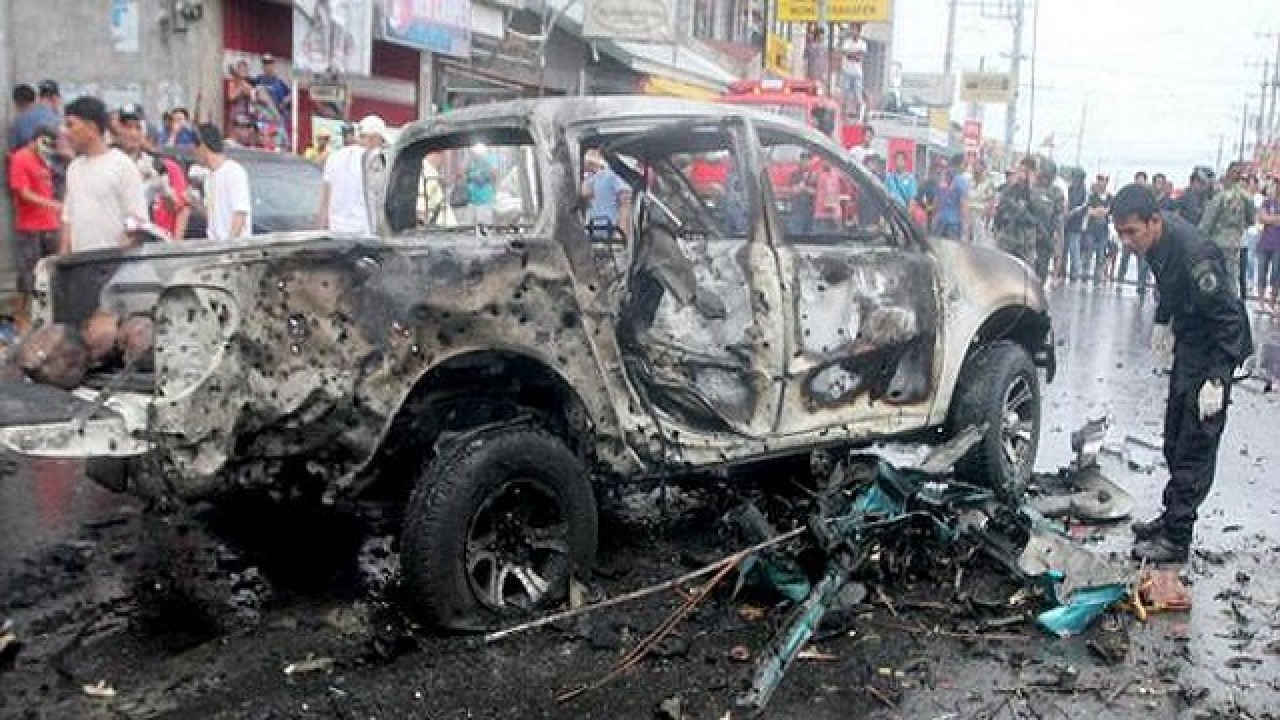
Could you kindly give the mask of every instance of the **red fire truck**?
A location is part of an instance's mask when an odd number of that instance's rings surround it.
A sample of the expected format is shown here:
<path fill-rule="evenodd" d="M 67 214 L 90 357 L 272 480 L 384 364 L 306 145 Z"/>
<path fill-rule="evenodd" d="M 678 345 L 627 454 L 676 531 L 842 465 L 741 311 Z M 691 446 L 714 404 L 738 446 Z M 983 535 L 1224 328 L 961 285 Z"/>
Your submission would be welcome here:
<path fill-rule="evenodd" d="M 728 91 L 722 95 L 721 102 L 750 106 L 786 117 L 815 128 L 823 132 L 846 148 L 851 148 L 862 142 L 865 126 L 843 122 L 840 105 L 835 99 L 824 94 L 818 82 L 806 79 L 764 79 L 737 82 L 730 85 Z"/>
<path fill-rule="evenodd" d="M 764 79 L 733 83 L 721 98 L 722 102 L 747 106 L 785 117 L 814 128 L 834 139 L 847 149 L 863 142 L 865 126 L 845 123 L 842 117 L 840 104 L 834 99 L 824 94 L 816 81 L 804 79 Z M 767 168 L 778 202 L 785 213 L 790 202 L 793 188 L 802 159 L 799 155 L 792 156 L 773 154 Z M 695 185 L 714 168 L 709 164 L 699 163 L 695 168 Z M 814 157 L 811 177 L 816 177 L 823 165 Z M 843 194 L 847 200 L 851 189 L 846 189 Z"/>

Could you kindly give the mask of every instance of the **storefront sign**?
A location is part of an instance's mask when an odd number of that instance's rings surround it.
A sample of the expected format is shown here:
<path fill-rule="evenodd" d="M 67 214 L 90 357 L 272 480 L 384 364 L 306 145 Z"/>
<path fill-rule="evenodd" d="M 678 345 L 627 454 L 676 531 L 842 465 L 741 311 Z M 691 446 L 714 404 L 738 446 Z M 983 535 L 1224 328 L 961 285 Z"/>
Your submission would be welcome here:
<path fill-rule="evenodd" d="M 954 76 L 935 73 L 920 73 L 906 72 L 901 75 L 900 92 L 902 103 L 908 106 L 949 107 L 953 104 L 955 82 Z"/>
<path fill-rule="evenodd" d="M 900 154 L 906 159 L 906 171 L 915 172 L 916 142 L 910 138 L 890 137 L 887 142 L 887 165 L 892 170 L 898 170 L 897 159 Z"/>
<path fill-rule="evenodd" d="M 373 0 L 316 0 L 313 13 L 307 14 L 298 5 L 294 6 L 292 30 L 293 36 L 293 59 L 295 69 L 319 73 L 331 73 L 369 75 L 371 71 L 373 20 Z"/>
<path fill-rule="evenodd" d="M 583 0 L 585 4 L 585 15 L 582 33 L 583 37 L 655 43 L 670 43 L 675 41 L 675 6 L 673 0 Z"/>
<path fill-rule="evenodd" d="M 960 93 L 960 100 L 967 103 L 990 104 L 1002 104 L 1007 103 L 1011 100 L 1013 89 L 1009 74 L 995 73 L 965 72 L 962 77 Z"/>
<path fill-rule="evenodd" d="M 472 20 L 470 0 L 381 0 L 380 34 L 384 40 L 425 51 L 457 57 L 468 57 L 470 53 Z"/>
<path fill-rule="evenodd" d="M 349 93 L 346 85 L 338 83 L 326 83 L 312 82 L 308 89 L 310 95 L 313 101 L 321 103 L 328 103 L 343 106 L 347 104 Z"/>
<path fill-rule="evenodd" d="M 769 73 L 781 77 L 790 77 L 792 73 L 790 60 L 791 54 L 791 43 L 780 35 L 770 32 L 766 38 L 765 70 Z"/>
<path fill-rule="evenodd" d="M 891 18 L 891 0 L 827 0 L 825 21 L 835 23 L 856 23 L 889 22 Z M 780 0 L 777 7 L 777 21 L 782 22 L 822 22 L 820 0 Z"/>

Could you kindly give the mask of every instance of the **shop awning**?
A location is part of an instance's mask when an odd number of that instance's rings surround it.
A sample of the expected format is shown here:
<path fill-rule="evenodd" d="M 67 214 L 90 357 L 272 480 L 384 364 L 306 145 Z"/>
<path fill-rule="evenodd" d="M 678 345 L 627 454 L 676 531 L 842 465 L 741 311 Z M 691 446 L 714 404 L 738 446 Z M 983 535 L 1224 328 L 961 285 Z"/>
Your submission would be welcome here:
<path fill-rule="evenodd" d="M 598 50 L 615 58 L 638 73 L 667 80 L 717 94 L 727 89 L 728 84 L 741 79 L 708 57 L 684 45 L 667 43 L 647 43 L 584 38 L 589 42 L 593 42 Z M 556 13 L 557 22 L 566 29 L 580 36 L 583 28 L 584 4 L 578 0 L 546 0 L 549 12 Z"/>
<path fill-rule="evenodd" d="M 710 59 L 684 46 L 634 43 L 630 42 L 613 42 L 601 45 L 601 50 L 609 53 L 637 72 L 660 77 L 680 83 L 702 88 L 713 93 L 723 92 L 729 84 L 741 79 Z"/>

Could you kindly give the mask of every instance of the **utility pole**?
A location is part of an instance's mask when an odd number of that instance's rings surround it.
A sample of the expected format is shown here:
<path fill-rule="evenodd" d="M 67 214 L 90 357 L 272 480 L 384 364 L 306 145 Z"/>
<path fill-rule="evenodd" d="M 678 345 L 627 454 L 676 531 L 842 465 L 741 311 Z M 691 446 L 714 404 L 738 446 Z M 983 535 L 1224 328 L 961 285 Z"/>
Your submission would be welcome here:
<path fill-rule="evenodd" d="M 1011 97 L 1006 110 L 1005 144 L 1006 150 L 1011 156 L 1013 151 L 1013 145 L 1017 119 L 1017 111 L 1019 99 L 1019 90 L 1020 70 L 1022 54 L 1022 38 L 1025 15 L 1025 0 L 1014 0 L 1015 5 L 1013 19 L 1013 41 L 1010 68 Z"/>
<path fill-rule="evenodd" d="M 1246 131 L 1248 126 L 1249 114 L 1249 106 L 1247 102 L 1243 105 L 1243 113 L 1241 119 L 1241 124 L 1240 137 L 1238 149 L 1238 161 L 1245 161 L 1245 153 Z"/>
<path fill-rule="evenodd" d="M 1272 73 L 1271 86 L 1271 100 L 1266 122 L 1267 123 L 1266 140 L 1268 144 L 1276 140 L 1278 131 L 1276 122 L 1277 110 L 1277 105 L 1280 101 L 1280 32 L 1275 33 L 1276 45 L 1275 56 L 1271 64 Z"/>
<path fill-rule="evenodd" d="M 1034 145 L 1035 115 L 1036 103 L 1036 58 L 1038 46 L 1038 10 L 1039 4 L 1038 0 L 1031 0 L 1032 4 L 1033 26 L 1032 49 L 1031 53 L 1030 94 L 1028 128 L 1027 153 L 1030 154 Z"/>
<path fill-rule="evenodd" d="M 1263 69 L 1261 85 L 1261 105 L 1257 125 L 1257 135 L 1254 146 L 1261 148 L 1269 139 L 1270 130 L 1269 123 L 1268 106 L 1270 78 L 1271 73 L 1270 60 L 1266 59 L 1263 63 Z"/>
<path fill-rule="evenodd" d="M 958 0 L 948 0 L 948 18 L 944 57 L 943 75 L 950 75 L 953 67 Z"/>
<path fill-rule="evenodd" d="M 1220 133 L 1218 135 L 1218 148 L 1214 168 L 1217 169 L 1222 167 L 1223 154 L 1224 150 L 1225 135 Z"/>
<path fill-rule="evenodd" d="M 1076 167 L 1080 167 L 1084 134 L 1087 116 L 1088 101 L 1086 100 L 1082 107 L 1079 125 L 1077 130 L 1076 139 L 1075 159 L 1074 163 Z"/>

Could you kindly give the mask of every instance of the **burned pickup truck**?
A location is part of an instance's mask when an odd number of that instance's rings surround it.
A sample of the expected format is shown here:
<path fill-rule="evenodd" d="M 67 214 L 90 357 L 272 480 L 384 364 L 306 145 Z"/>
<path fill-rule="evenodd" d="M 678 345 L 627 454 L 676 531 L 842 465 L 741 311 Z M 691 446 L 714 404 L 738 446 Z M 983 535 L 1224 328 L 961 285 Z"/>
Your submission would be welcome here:
<path fill-rule="evenodd" d="M 430 620 L 459 628 L 558 601 L 575 569 L 591 563 L 597 539 L 596 490 L 620 479 L 723 475 L 763 461 L 891 439 L 938 443 L 971 426 L 986 428 L 981 440 L 956 466 L 961 477 L 999 492 L 1016 492 L 1033 469 L 1040 423 L 1040 367 L 1052 378 L 1055 357 L 1043 289 L 1026 266 L 1004 253 L 925 237 L 872 177 L 817 132 L 743 108 L 621 97 L 520 101 L 442 115 L 408 128 L 391 152 L 371 158 L 367 170 L 377 238 L 283 233 L 229 245 L 197 243 L 78 254 L 45 263 L 35 296 L 39 323 L 73 329 L 103 312 L 152 322 L 154 350 L 101 360 L 69 393 L 28 383 L 15 391 L 31 395 L 41 412 L 26 419 L 8 413 L 0 443 L 27 456 L 88 457 L 94 479 L 116 490 L 178 502 L 215 499 L 253 489 L 284 498 L 353 504 L 372 496 L 402 498 L 401 558 L 406 582 Z M 618 215 L 603 225 L 585 220 L 584 162 L 588 155 L 617 178 Z M 781 166 L 806 172 L 792 187 Z"/>

